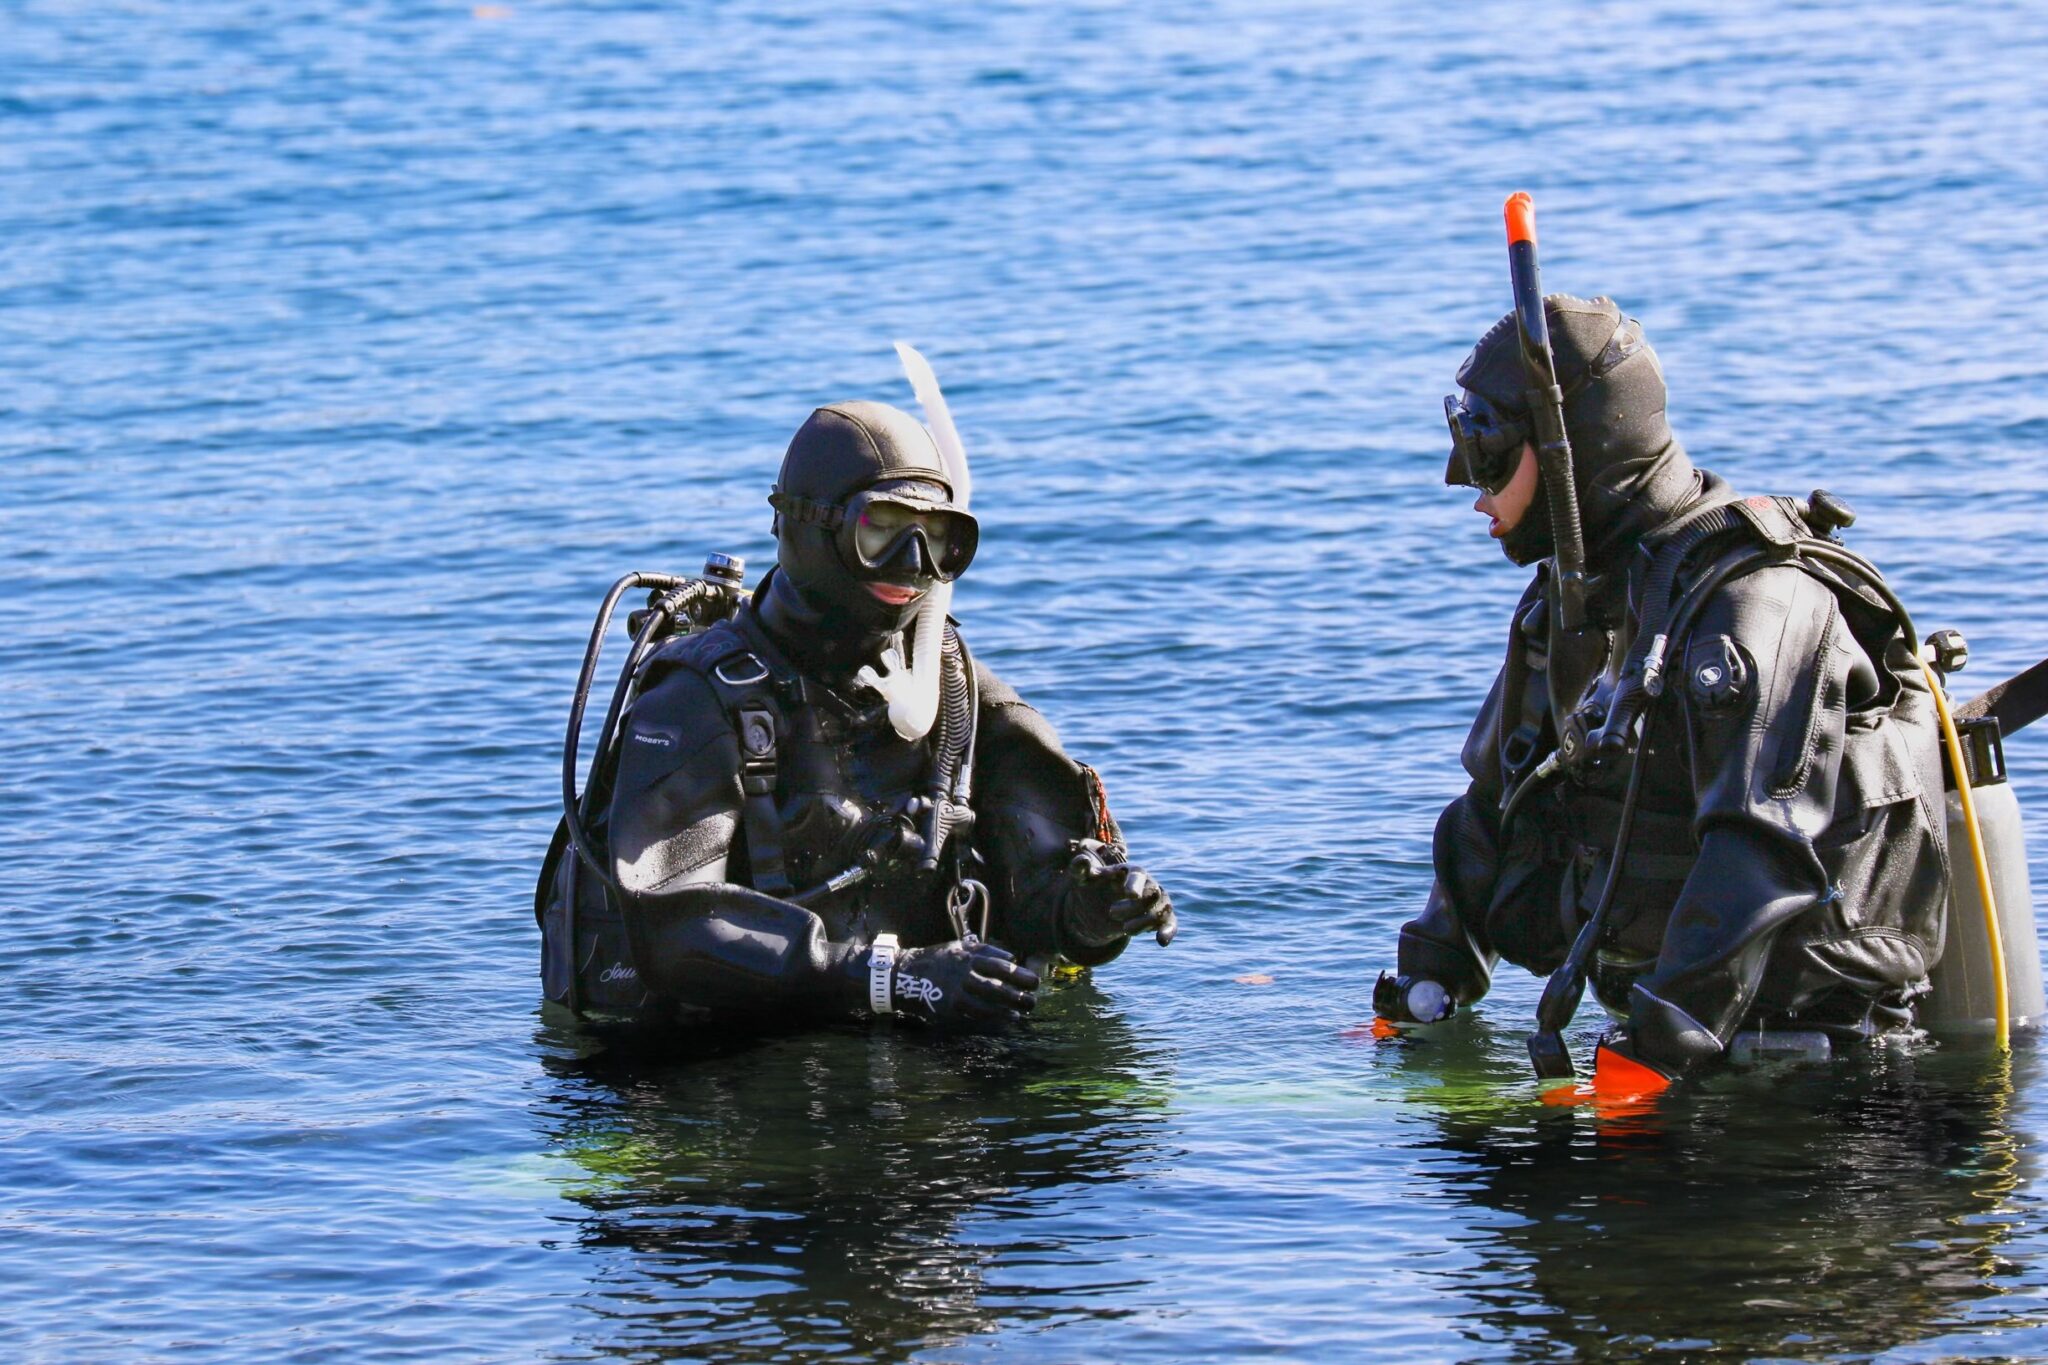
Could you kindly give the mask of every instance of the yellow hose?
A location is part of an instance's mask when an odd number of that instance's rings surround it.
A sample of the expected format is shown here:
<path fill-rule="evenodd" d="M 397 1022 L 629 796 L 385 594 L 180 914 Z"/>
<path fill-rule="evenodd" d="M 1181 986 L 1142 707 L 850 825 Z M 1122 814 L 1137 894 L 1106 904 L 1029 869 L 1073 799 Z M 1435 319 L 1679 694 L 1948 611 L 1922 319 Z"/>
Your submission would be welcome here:
<path fill-rule="evenodd" d="M 1922 658 L 1920 666 L 1932 694 L 1955 780 L 1985 915 L 1987 936 L 1994 974 L 1996 1009 L 1995 1043 L 2002 1052 L 2010 1049 L 2010 1016 L 2007 975 L 1996 903 L 1963 748 L 1942 686 L 1931 667 Z"/>

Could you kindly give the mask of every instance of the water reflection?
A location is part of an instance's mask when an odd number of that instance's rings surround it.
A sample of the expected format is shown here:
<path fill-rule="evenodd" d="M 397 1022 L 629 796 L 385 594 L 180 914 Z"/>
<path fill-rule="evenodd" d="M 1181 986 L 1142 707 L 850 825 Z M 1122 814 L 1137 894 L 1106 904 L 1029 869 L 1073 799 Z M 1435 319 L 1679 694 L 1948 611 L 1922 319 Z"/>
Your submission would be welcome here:
<path fill-rule="evenodd" d="M 1519 1360 L 1604 1358 L 1662 1348 L 1694 1361 L 1876 1353 L 1956 1328 L 1971 1305 L 2007 1291 L 1999 1282 L 2018 1271 L 1999 1254 L 2019 1218 L 2008 1201 L 2029 1175 L 2007 1118 L 2013 1090 L 2009 1064 L 1984 1055 L 1876 1056 L 1853 1066 L 1752 1076 L 1627 1112 L 1552 1107 L 1504 1120 L 1500 1108 L 1454 1102 L 1432 1109 L 1424 1167 L 1479 1212 L 1478 1265 L 1456 1277 L 1486 1306 L 1468 1328 L 1472 1339 Z M 1470 1079 L 1505 1069 L 1497 1042 L 1473 1028 L 1436 1054 L 1410 1047 L 1396 1066 L 1409 1072 L 1443 1066 Z"/>
<path fill-rule="evenodd" d="M 583 1209 L 577 1238 L 602 1266 L 586 1302 L 598 1319 L 584 1349 L 593 1356 L 903 1359 L 918 1349 L 1009 1324 L 1111 1314 L 1090 1300 L 1131 1287 L 1130 1230 L 1106 1216 L 1091 1187 L 1132 1179 L 1159 1160 L 1171 1058 L 1142 1043 L 1086 982 L 1057 991 L 1031 1034 L 1003 1039 L 938 1039 L 908 1030 L 846 1029 L 755 1041 L 609 1039 L 601 1048 L 567 1029 L 545 1032 L 551 1090 L 543 1104 L 551 1144 L 572 1165 L 566 1190 Z"/>

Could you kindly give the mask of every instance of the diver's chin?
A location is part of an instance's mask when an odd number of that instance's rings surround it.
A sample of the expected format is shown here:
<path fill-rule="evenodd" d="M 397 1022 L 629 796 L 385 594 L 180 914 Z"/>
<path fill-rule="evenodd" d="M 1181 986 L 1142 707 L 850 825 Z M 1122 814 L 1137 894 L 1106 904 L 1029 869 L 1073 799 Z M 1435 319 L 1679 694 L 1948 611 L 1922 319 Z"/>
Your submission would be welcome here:
<path fill-rule="evenodd" d="M 924 595 L 922 589 L 897 584 L 869 582 L 863 585 L 870 595 L 883 604 L 893 608 L 906 607 Z"/>

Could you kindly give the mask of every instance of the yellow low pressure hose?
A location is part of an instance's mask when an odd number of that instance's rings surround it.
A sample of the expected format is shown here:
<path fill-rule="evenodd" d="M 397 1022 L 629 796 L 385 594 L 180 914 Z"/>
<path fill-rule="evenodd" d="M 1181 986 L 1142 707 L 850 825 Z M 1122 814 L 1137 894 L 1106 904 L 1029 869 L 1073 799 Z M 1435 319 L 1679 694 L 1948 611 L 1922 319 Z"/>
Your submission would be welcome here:
<path fill-rule="evenodd" d="M 2010 1050 L 2010 1015 L 2007 974 L 1995 896 L 1969 778 L 1969 769 L 1944 689 L 1931 667 L 1921 658 L 1921 669 L 1931 691 L 1954 776 L 1983 907 L 1990 955 L 1993 965 L 1996 1007 L 1995 1040 L 2000 1051 Z"/>

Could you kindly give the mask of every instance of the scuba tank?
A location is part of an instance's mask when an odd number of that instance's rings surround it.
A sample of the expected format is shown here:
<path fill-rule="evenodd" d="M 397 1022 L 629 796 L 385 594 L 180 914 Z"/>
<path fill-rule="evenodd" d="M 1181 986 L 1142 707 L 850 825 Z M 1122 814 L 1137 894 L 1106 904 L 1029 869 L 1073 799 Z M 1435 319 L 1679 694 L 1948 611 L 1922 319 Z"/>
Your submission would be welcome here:
<path fill-rule="evenodd" d="M 2044 996 L 2035 914 L 2019 804 L 2006 770 L 1999 717 L 1982 715 L 1946 724 L 1947 833 L 1952 869 L 1944 950 L 1930 977 L 1933 993 L 1918 1006 L 1921 1023 L 1936 1034 L 1997 1035 L 2003 1029 L 2038 1029 L 2048 1011 Z M 1957 632 L 1943 631 L 1930 638 L 1927 654 L 1944 675 L 1962 668 L 1968 649 Z M 1985 875 L 1981 883 L 1975 865 L 1976 848 L 1981 848 Z M 1968 806 L 1959 786 L 1968 782 Z M 1994 904 L 1986 906 L 1986 887 Z"/>

